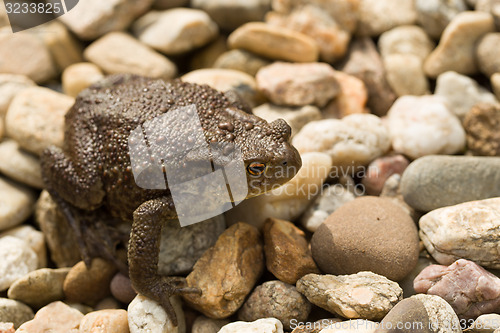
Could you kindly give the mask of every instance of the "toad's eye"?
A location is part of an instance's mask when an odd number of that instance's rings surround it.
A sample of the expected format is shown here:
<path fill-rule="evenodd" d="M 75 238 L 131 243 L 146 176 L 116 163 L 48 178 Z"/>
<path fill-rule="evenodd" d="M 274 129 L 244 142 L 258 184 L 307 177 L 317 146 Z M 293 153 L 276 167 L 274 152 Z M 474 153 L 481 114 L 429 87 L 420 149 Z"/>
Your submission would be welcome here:
<path fill-rule="evenodd" d="M 256 176 L 260 175 L 265 171 L 266 167 L 265 163 L 253 162 L 247 166 L 247 170 L 249 174 Z"/>

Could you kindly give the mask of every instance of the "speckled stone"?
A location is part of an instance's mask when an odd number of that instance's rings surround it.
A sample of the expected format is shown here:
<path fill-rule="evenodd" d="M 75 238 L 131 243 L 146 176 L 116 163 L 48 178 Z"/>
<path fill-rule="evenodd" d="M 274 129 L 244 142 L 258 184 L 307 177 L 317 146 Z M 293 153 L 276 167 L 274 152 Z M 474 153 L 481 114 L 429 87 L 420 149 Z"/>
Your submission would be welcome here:
<path fill-rule="evenodd" d="M 31 308 L 24 304 L 18 301 L 5 298 L 0 298 L 0 322 L 9 322 L 13 323 L 16 329 L 24 323 L 34 318 L 34 314 Z"/>
<path fill-rule="evenodd" d="M 322 271 L 331 274 L 353 274 L 363 271 L 371 271 L 396 281 L 403 279 L 414 267 L 418 261 L 419 245 L 418 233 L 415 224 L 407 212 L 388 198 L 384 198 L 365 196 L 345 204 L 335 211 L 317 230 L 312 237 L 311 246 L 313 257 Z"/>
<path fill-rule="evenodd" d="M 279 281 L 268 281 L 263 284 L 255 288 L 241 308 L 238 313 L 238 319 L 244 321 L 248 322 L 263 318 L 272 317 L 281 321 L 285 330 L 291 330 L 291 325 L 293 319 L 302 322 L 306 320 L 311 310 L 311 304 L 302 294 L 298 292 L 295 286 Z"/>
<path fill-rule="evenodd" d="M 175 311 L 179 326 L 175 327 L 160 304 L 141 295 L 137 295 L 135 299 L 128 305 L 128 318 L 130 333 L 158 332 L 159 333 L 186 333 L 186 329 L 184 313 L 182 309 L 182 304 L 178 297 L 172 297 L 170 300 Z"/>
<path fill-rule="evenodd" d="M 500 156 L 500 104 L 495 104 L 481 103 L 475 105 L 465 117 L 463 123 L 467 136 L 467 149 L 475 155 L 488 156 Z"/>
<path fill-rule="evenodd" d="M 42 333 L 46 332 L 57 333 L 79 333 L 79 328 L 80 322 L 84 315 L 79 311 L 59 301 L 49 304 L 38 311 L 35 316 L 34 319 L 27 322 L 20 326 L 16 333 Z"/>

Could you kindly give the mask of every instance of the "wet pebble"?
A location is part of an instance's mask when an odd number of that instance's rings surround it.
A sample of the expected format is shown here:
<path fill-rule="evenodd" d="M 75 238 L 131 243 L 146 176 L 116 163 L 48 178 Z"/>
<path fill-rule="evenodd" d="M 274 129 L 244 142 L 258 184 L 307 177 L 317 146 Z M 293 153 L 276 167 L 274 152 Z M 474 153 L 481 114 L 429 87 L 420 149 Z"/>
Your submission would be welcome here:
<path fill-rule="evenodd" d="M 61 78 L 62 82 L 62 86 L 64 93 L 70 96 L 75 97 L 83 90 L 87 88 L 92 84 L 103 78 L 104 76 L 101 70 L 94 64 L 86 62 L 82 62 L 71 65 L 64 70 Z"/>
<path fill-rule="evenodd" d="M 177 297 L 171 297 L 170 300 L 175 311 L 178 322 L 178 327 L 174 326 L 164 309 L 157 302 L 153 301 L 142 295 L 137 295 L 135 299 L 130 303 L 127 310 L 130 333 L 156 332 L 167 333 L 186 333 L 185 320 L 181 302 Z"/>
<path fill-rule="evenodd" d="M 79 329 L 79 333 L 92 333 L 96 332 L 103 333 L 129 333 L 129 328 L 128 324 L 127 311 L 120 309 L 113 310 L 105 310 L 95 311 L 88 314 L 83 317 L 80 323 Z"/>
<path fill-rule="evenodd" d="M 283 333 L 283 326 L 279 320 L 275 318 L 264 318 L 251 322 L 245 322 L 241 321 L 233 322 L 224 326 L 218 333 L 250 333 L 254 332 L 265 333 Z"/>
<path fill-rule="evenodd" d="M 472 152 L 474 155 L 489 156 L 500 156 L 500 104 L 495 104 L 481 103 L 475 105 L 466 115 L 463 122 L 466 133 L 468 151 Z"/>
<path fill-rule="evenodd" d="M 16 329 L 24 323 L 33 319 L 34 314 L 31 308 L 23 303 L 18 301 L 5 298 L 0 298 L 0 322 L 9 322 L 13 323 Z"/>
<path fill-rule="evenodd" d="M 1 173 L 14 180 L 21 183 L 37 189 L 42 189 L 44 186 L 41 174 L 41 169 L 39 160 L 33 155 L 21 149 L 18 143 L 13 140 L 5 140 L 0 143 L 0 173 Z"/>
<path fill-rule="evenodd" d="M 38 311 L 33 319 L 22 324 L 16 332 L 17 333 L 42 333 L 46 332 L 57 333 L 79 333 L 79 328 L 80 322 L 84 315 L 79 311 L 59 301 L 49 304 Z"/>

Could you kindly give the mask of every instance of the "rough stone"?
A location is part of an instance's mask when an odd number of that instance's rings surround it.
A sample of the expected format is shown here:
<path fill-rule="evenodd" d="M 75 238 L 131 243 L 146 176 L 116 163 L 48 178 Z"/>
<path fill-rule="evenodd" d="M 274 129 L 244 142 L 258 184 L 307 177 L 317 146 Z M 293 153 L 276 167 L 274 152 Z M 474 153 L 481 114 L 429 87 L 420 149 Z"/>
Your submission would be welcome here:
<path fill-rule="evenodd" d="M 70 267 L 80 261 L 80 254 L 76 239 L 66 220 L 53 200 L 48 192 L 45 189 L 41 194 L 35 209 L 35 218 L 45 236 L 51 259 L 55 263 L 57 267 Z"/>
<path fill-rule="evenodd" d="M 10 104 L 14 97 L 20 92 L 25 89 L 29 87 L 35 86 L 35 82 L 23 75 L 4 74 L 0 74 L 0 118 L 4 118 Z"/>
<path fill-rule="evenodd" d="M 260 229 L 270 216 L 281 220 L 294 221 L 304 212 L 309 205 L 312 198 L 319 194 L 323 183 L 327 178 L 332 167 L 332 162 L 329 155 L 322 153 L 313 152 L 301 154 L 302 162 L 302 167 L 291 181 L 276 189 L 273 189 L 263 195 L 245 200 L 233 209 L 225 213 L 228 225 L 242 221 L 253 225 Z"/>
<path fill-rule="evenodd" d="M 78 2 L 77 6 L 67 13 L 58 18 L 75 33 L 80 39 L 89 40 L 93 40 L 109 32 L 126 29 L 132 21 L 146 11 L 152 5 L 153 0 L 136 1 L 132 0 L 114 0 L 103 2 L 99 0 L 87 0 L 89 1 Z"/>
<path fill-rule="evenodd" d="M 311 246 L 313 257 L 321 270 L 329 274 L 353 274 L 363 271 L 370 271 L 387 277 L 392 280 L 399 281 L 409 274 L 418 261 L 419 247 L 418 233 L 414 222 L 406 211 L 390 199 L 377 197 L 363 196 L 343 205 L 327 218 L 314 234 L 311 241 Z"/>
<path fill-rule="evenodd" d="M 2 231 L 20 224 L 28 218 L 32 214 L 34 206 L 35 198 L 33 191 L 0 176 L 0 230 Z"/>
<path fill-rule="evenodd" d="M 322 111 L 325 118 L 335 118 L 340 119 L 351 114 L 364 113 L 369 113 L 366 107 L 366 105 L 368 98 L 368 92 L 364 82 L 356 77 L 339 71 L 335 71 L 335 77 L 340 87 L 340 92 Z"/>
<path fill-rule="evenodd" d="M 316 198 L 302 216 L 301 221 L 302 225 L 310 232 L 315 232 L 324 221 L 336 210 L 344 204 L 355 199 L 355 197 L 353 193 L 343 186 L 339 184 L 331 185 L 322 188 L 321 194 Z"/>
<path fill-rule="evenodd" d="M 415 323 L 415 326 L 409 326 L 414 327 L 402 332 L 436 333 L 462 333 L 459 319 L 449 304 L 439 296 L 418 294 L 405 299 L 399 302 L 387 315 L 381 322 L 382 327 L 375 330 L 375 333 L 391 333 L 396 331 L 387 327 L 397 327 L 398 323 Z"/>
<path fill-rule="evenodd" d="M 300 279 L 297 283 L 297 289 L 309 299 L 312 303 L 340 316 L 351 319 L 356 319 L 361 318 L 371 320 L 381 320 L 403 297 L 403 291 L 396 282 L 391 281 L 385 277 L 369 272 L 361 272 L 353 275 L 342 275 L 338 276 L 309 274 Z"/>
<path fill-rule="evenodd" d="M 411 207 L 424 212 L 428 212 L 438 208 L 454 205 L 465 202 L 500 196 L 500 174 L 499 170 L 500 158 L 488 157 L 454 156 L 427 156 L 418 159 L 410 164 L 403 174 L 401 181 L 401 191 L 405 200 Z"/>
<path fill-rule="evenodd" d="M 464 150 L 466 141 L 465 132 L 458 118 L 449 110 L 445 99 L 438 96 L 403 96 L 396 101 L 389 111 L 387 117 L 387 126 L 390 133 L 393 148 L 396 152 L 401 153 L 414 159 L 427 155 L 438 154 L 454 154 Z"/>
<path fill-rule="evenodd" d="M 351 34 L 340 27 L 331 15 L 318 6 L 313 4 L 306 5 L 295 9 L 290 13 L 285 14 L 277 12 L 271 12 L 267 14 L 266 19 L 267 23 L 274 26 L 288 28 L 302 33 L 310 37 L 315 40 L 319 48 L 320 56 L 321 60 L 330 63 L 334 62 L 342 58 L 347 51 L 349 43 L 351 39 Z"/>
<path fill-rule="evenodd" d="M 261 57 L 245 50 L 236 49 L 234 50 L 230 50 L 220 55 L 216 60 L 211 67 L 218 68 L 238 70 L 239 71 L 244 72 L 250 75 L 255 76 L 260 69 L 265 66 L 271 63 L 268 59 Z"/>
<path fill-rule="evenodd" d="M 310 122 L 294 137 L 292 141 L 294 145 L 301 154 L 309 152 L 322 152 L 328 154 L 332 159 L 333 166 L 335 167 L 333 177 L 339 177 L 344 175 L 344 173 L 349 172 L 350 168 L 366 165 L 389 150 L 390 146 L 390 138 L 387 130 L 378 117 L 370 114 L 354 114 L 344 117 L 342 120 L 332 119 Z"/>
<path fill-rule="evenodd" d="M 0 323 L 0 333 L 15 333 L 15 331 L 14 324 L 10 322 L 9 323 L 1 322 Z M 1 21 L 1 17 L 0 19 Z"/>
<path fill-rule="evenodd" d="M 38 267 L 42 268 L 47 266 L 47 255 L 45 237 L 43 233 L 37 230 L 30 225 L 23 224 L 23 225 L 9 229 L 0 233 L 0 237 L 11 236 L 15 237 L 24 241 L 31 247 L 37 256 L 38 260 Z"/>
<path fill-rule="evenodd" d="M 479 41 L 477 46 L 476 53 L 478 65 L 481 72 L 489 77 L 498 72 L 500 72 L 500 61 L 495 55 L 500 52 L 499 42 L 500 44 L 500 33 L 488 33 Z"/>
<path fill-rule="evenodd" d="M 489 13 L 467 11 L 457 14 L 448 25 L 444 31 L 437 47 L 429 56 L 424 63 L 424 70 L 427 75 L 432 78 L 438 77 L 439 75 L 448 71 L 455 71 L 462 74 L 475 74 L 479 70 L 476 64 L 475 51 L 475 45 L 480 38 L 487 33 L 494 31 L 493 17 Z"/>
<path fill-rule="evenodd" d="M 112 278 L 116 272 L 116 267 L 112 264 L 100 258 L 94 258 L 91 263 L 91 267 L 87 268 L 84 262 L 80 262 L 71 268 L 64 282 L 63 287 L 64 293 L 68 301 L 92 305 L 110 294 L 110 283 Z"/>
<path fill-rule="evenodd" d="M 7 74 L 23 75 L 38 83 L 43 83 L 56 76 L 57 72 L 56 66 L 47 47 L 39 37 L 27 31 L 23 31 L 13 34 L 10 27 L 0 28 L 0 43 L 2 47 L 0 50 L 0 73 Z"/>
<path fill-rule="evenodd" d="M 382 58 L 395 54 L 408 54 L 416 56 L 422 61 L 424 61 L 434 48 L 435 44 L 421 27 L 414 25 L 405 25 L 396 27 L 382 34 L 379 39 L 378 44 Z"/>
<path fill-rule="evenodd" d="M 496 103 L 497 100 L 493 94 L 486 89 L 482 87 L 474 80 L 467 76 L 450 71 L 439 75 L 436 85 L 435 95 L 440 96 L 446 99 L 449 109 L 456 115 L 462 119 L 471 109 L 475 104 L 483 102 L 488 103 Z"/>
<path fill-rule="evenodd" d="M 192 7 L 201 9 L 209 14 L 217 23 L 222 29 L 231 31 L 248 22 L 257 21 L 262 21 L 266 13 L 270 8 L 271 0 L 232 1 L 218 0 L 191 0 L 191 5 Z"/>
<path fill-rule="evenodd" d="M 466 133 L 468 151 L 472 152 L 474 155 L 489 156 L 500 156 L 500 104 L 495 104 L 481 103 L 475 105 L 465 117 L 463 123 Z"/>
<path fill-rule="evenodd" d="M 230 323 L 231 322 L 227 319 L 221 319 L 217 320 L 205 317 L 206 316 L 198 316 L 195 320 L 192 327 L 192 333 L 218 333 L 221 328 L 226 325 Z"/>
<path fill-rule="evenodd" d="M 368 195 L 380 195 L 388 178 L 394 174 L 398 174 L 401 175 L 408 166 L 410 162 L 402 155 L 397 154 L 395 155 L 390 155 L 381 157 L 376 159 L 367 167 L 367 171 L 364 178 L 362 179 L 362 183 Z"/>
<path fill-rule="evenodd" d="M 354 76 L 363 81 L 368 91 L 368 100 L 367 105 L 371 112 L 379 116 L 384 116 L 387 112 L 397 97 L 387 82 L 383 62 L 379 54 L 373 41 L 369 38 L 359 38 L 352 41 L 347 55 L 343 64 L 340 65 L 339 70 Z"/>
<path fill-rule="evenodd" d="M 311 304 L 302 294 L 298 292 L 295 286 L 279 281 L 268 281 L 263 284 L 255 288 L 241 308 L 238 313 L 238 319 L 247 322 L 253 321 L 264 318 L 271 317 L 275 318 L 281 321 L 285 330 L 290 330 L 293 325 L 294 320 L 300 322 L 306 321 L 311 310 Z"/>
<path fill-rule="evenodd" d="M 188 287 L 197 287 L 202 291 L 202 295 L 188 294 L 183 295 L 184 300 L 192 307 L 207 316 L 218 319 L 228 317 L 237 311 L 253 288 L 263 271 L 264 267 L 264 259 L 261 240 L 258 230 L 250 225 L 243 223 L 238 223 L 228 228 L 219 238 L 214 246 L 207 250 L 194 266 L 193 270 L 186 278 Z"/>
<path fill-rule="evenodd" d="M 264 249 L 267 269 L 272 273 L 280 280 L 289 284 L 294 284 L 303 276 L 310 273 L 320 273 L 313 259 L 305 234 L 291 222 L 270 218 L 263 227 L 264 241 Z M 284 322 L 285 328 L 289 327 Z M 280 318 L 273 315 L 273 317 Z"/>
<path fill-rule="evenodd" d="M 276 62 L 262 68 L 256 75 L 257 84 L 259 88 L 274 104 L 296 106 L 301 106 L 313 104 L 323 108 L 329 101 L 338 95 L 340 88 L 334 74 L 334 70 L 330 65 L 323 63 L 292 64 L 292 63 Z"/>
<path fill-rule="evenodd" d="M 240 321 L 231 323 L 224 326 L 218 333 L 251 333 L 255 332 L 264 333 L 283 333 L 283 326 L 279 320 L 274 318 L 264 318 L 251 322 L 246 322 Z"/>
<path fill-rule="evenodd" d="M 416 0 L 415 5 L 418 15 L 418 22 L 432 39 L 438 40 L 446 27 L 456 15 L 468 9 L 467 5 L 464 0 Z"/>
<path fill-rule="evenodd" d="M 21 302 L 5 298 L 0 298 L 0 322 L 9 322 L 13 323 L 16 329 L 24 323 L 34 318 L 34 314 L 31 308 Z"/>
<path fill-rule="evenodd" d="M 137 40 L 128 34 L 121 32 L 111 32 L 97 40 L 87 47 L 84 52 L 84 57 L 89 61 L 97 65 L 107 74 L 122 73 L 122 72 L 129 73 L 156 78 L 169 79 L 173 78 L 176 74 L 177 70 L 175 64 L 168 59 Z"/>
<path fill-rule="evenodd" d="M 28 244 L 22 240 L 11 236 L 5 236 L 0 239 L 0 264 L 0 290 L 2 291 L 7 289 L 15 281 L 30 272 L 36 269 L 38 264 L 38 259 L 36 254 Z"/>
<path fill-rule="evenodd" d="M 386 72 L 386 77 L 388 82 L 392 89 L 396 94 L 398 96 L 410 95 L 417 96 L 425 95 L 429 93 L 429 83 L 423 70 L 423 65 L 421 59 L 414 55 L 408 54 L 392 54 L 384 58 L 384 65 Z"/>
<path fill-rule="evenodd" d="M 497 231 L 500 226 L 500 210 L 498 206 L 500 202 L 500 198 L 493 198 L 477 201 L 467 202 L 453 206 L 436 209 L 421 217 L 419 221 L 420 231 L 420 237 L 428 251 L 439 264 L 448 265 L 461 258 L 471 260 L 482 266 L 496 269 L 500 268 L 500 256 L 497 247 L 500 237 Z"/>
<path fill-rule="evenodd" d="M 259 106 L 253 109 L 253 113 L 269 122 L 279 119 L 284 119 L 290 126 L 292 130 L 291 133 L 292 137 L 296 134 L 309 122 L 322 119 L 322 115 L 320 111 L 317 107 L 310 105 L 299 107 L 284 107 L 267 103 Z"/>
<path fill-rule="evenodd" d="M 217 216 L 205 221 L 184 227 L 180 227 L 176 220 L 174 223 L 166 223 L 162 229 L 158 269 L 160 274 L 167 275 L 176 275 L 189 273 L 198 259 L 200 258 L 207 249 L 214 245 L 220 235 L 225 230 L 226 224 L 223 216 Z"/>
<path fill-rule="evenodd" d="M 44 186 L 41 174 L 41 169 L 39 160 L 34 156 L 22 150 L 17 142 L 13 140 L 5 140 L 0 143 L 0 173 L 1 173 L 14 180 L 37 189 L 42 189 Z"/>
<path fill-rule="evenodd" d="M 176 8 L 160 12 L 156 11 L 150 11 L 135 22 L 133 26 L 134 35 L 143 43 L 167 55 L 177 55 L 186 53 L 205 45 L 217 37 L 218 33 L 218 27 L 208 14 L 201 10 L 188 8 Z"/>
<path fill-rule="evenodd" d="M 319 49 L 316 42 L 311 38 L 301 33 L 285 28 L 273 26 L 258 22 L 252 22 L 239 27 L 229 36 L 228 41 L 230 48 L 240 48 L 271 59 L 298 62 L 314 62 L 318 60 L 319 54 Z"/>
<path fill-rule="evenodd" d="M 59 301 L 49 304 L 38 311 L 33 319 L 22 324 L 16 332 L 17 333 L 42 333 L 46 332 L 57 333 L 79 333 L 79 328 L 80 322 L 84 315 L 79 311 Z"/>
<path fill-rule="evenodd" d="M 92 333 L 96 332 L 103 333 L 129 333 L 128 321 L 127 316 L 127 311 L 120 309 L 111 309 L 109 310 L 105 310 L 95 311 L 88 314 L 83 317 L 80 323 L 80 333 Z"/>
<path fill-rule="evenodd" d="M 117 273 L 111 281 L 110 286 L 110 290 L 113 296 L 118 300 L 126 304 L 128 304 L 136 297 L 137 293 L 133 288 L 130 279 L 126 276 L 121 273 Z"/>
<path fill-rule="evenodd" d="M 449 303 L 457 314 L 462 319 L 476 319 L 479 315 L 497 312 L 500 305 L 500 279 L 480 266 L 473 262 L 463 259 L 459 259 L 450 266 L 432 265 L 426 268 L 415 278 L 414 287 L 416 292 L 440 296 Z"/>
<path fill-rule="evenodd" d="M 62 75 L 62 85 L 64 93 L 70 96 L 75 97 L 83 90 L 104 77 L 102 71 L 95 65 L 91 63 L 85 63 L 77 63 L 70 66 L 65 69 Z"/>
<path fill-rule="evenodd" d="M 156 332 L 161 333 L 186 333 L 186 329 L 184 313 L 182 309 L 181 301 L 176 297 L 172 297 L 170 300 L 175 311 L 179 326 L 175 327 L 160 304 L 157 303 L 145 297 L 146 296 L 137 295 L 135 299 L 128 305 L 128 318 L 130 333 Z"/>
<path fill-rule="evenodd" d="M 404 25 L 410 25 L 415 23 L 417 19 L 417 13 L 414 6 L 414 1 L 410 0 L 364 0 L 360 2 L 358 27 L 357 30 L 357 34 L 364 36 L 377 36 L 397 26 Z"/>
<path fill-rule="evenodd" d="M 51 145 L 62 146 L 64 135 L 64 116 L 74 102 L 74 98 L 65 95 L 43 87 L 30 87 L 17 94 L 11 103 L 6 116 L 6 127 L 7 135 L 17 141 L 20 147 L 35 154 L 40 155 L 44 149 Z"/>

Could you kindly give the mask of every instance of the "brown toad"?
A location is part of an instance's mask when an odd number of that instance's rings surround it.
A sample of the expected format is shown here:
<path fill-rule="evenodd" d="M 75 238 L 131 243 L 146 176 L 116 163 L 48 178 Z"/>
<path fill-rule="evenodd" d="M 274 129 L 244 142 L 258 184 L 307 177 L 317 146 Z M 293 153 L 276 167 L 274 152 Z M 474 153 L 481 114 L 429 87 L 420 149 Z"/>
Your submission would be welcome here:
<path fill-rule="evenodd" d="M 185 287 L 182 279 L 162 277 L 158 273 L 158 257 L 162 220 L 179 219 L 189 212 L 185 208 L 204 206 L 193 201 L 183 206 L 183 214 L 178 214 L 180 202 L 173 200 L 172 184 L 187 188 L 184 200 L 194 200 L 201 195 L 215 200 L 219 193 L 210 190 L 206 182 L 197 182 L 194 188 L 190 182 L 206 173 L 207 162 L 211 172 L 225 167 L 236 151 L 241 161 L 245 183 L 245 198 L 258 195 L 291 179 L 301 166 L 301 159 L 295 148 L 289 143 L 290 127 L 282 119 L 269 123 L 260 118 L 244 111 L 244 107 L 234 99 L 211 88 L 176 80 L 170 82 L 123 74 L 108 77 L 82 92 L 66 116 L 64 145 L 62 149 L 55 147 L 48 148 L 42 155 L 42 172 L 48 190 L 64 214 L 77 237 L 84 261 L 89 264 L 92 256 L 102 256 L 113 261 L 116 240 L 102 224 L 95 221 L 97 216 L 102 219 L 103 214 L 94 214 L 90 219 L 81 217 L 88 213 L 104 211 L 113 218 L 132 222 L 128 251 L 129 276 L 135 289 L 140 293 L 159 302 L 176 324 L 175 314 L 169 301 L 170 295 L 195 291 Z M 201 130 L 188 124 L 188 119 L 196 119 Z M 226 180 L 235 175 L 225 172 Z M 146 143 L 135 142 L 142 136 Z"/>

